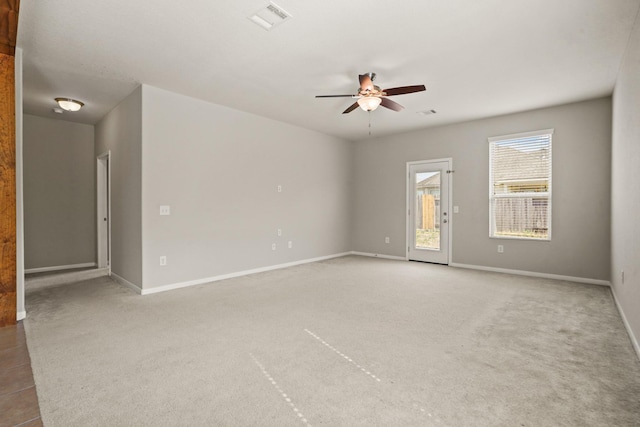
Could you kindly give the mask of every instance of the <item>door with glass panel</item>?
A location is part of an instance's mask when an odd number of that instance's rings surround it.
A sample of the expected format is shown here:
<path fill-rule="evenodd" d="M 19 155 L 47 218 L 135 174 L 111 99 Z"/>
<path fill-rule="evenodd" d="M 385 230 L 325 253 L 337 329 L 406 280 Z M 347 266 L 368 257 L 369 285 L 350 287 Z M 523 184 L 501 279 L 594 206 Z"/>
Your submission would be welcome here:
<path fill-rule="evenodd" d="M 449 182 L 451 166 L 451 160 L 440 160 L 436 161 L 414 162 L 408 163 L 408 210 L 408 259 L 412 260 L 444 264 L 449 264 L 449 234 L 450 224 L 449 201 Z"/>

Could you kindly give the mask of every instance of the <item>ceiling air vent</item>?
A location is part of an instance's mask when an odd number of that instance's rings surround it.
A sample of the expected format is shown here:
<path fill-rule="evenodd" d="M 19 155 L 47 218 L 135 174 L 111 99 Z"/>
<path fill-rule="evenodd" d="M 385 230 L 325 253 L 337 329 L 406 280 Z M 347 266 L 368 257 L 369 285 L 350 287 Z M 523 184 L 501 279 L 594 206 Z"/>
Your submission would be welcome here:
<path fill-rule="evenodd" d="M 289 13 L 271 1 L 266 7 L 260 10 L 248 18 L 264 29 L 269 30 L 278 25 L 293 17 Z"/>

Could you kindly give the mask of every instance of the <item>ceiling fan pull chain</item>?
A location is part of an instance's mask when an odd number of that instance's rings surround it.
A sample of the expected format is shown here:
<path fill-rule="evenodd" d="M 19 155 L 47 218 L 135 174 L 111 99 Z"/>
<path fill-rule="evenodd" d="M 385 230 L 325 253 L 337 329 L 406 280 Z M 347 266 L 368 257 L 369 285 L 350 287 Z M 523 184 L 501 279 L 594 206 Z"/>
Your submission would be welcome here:
<path fill-rule="evenodd" d="M 369 136 L 371 136 L 371 111 L 368 111 L 369 121 Z"/>

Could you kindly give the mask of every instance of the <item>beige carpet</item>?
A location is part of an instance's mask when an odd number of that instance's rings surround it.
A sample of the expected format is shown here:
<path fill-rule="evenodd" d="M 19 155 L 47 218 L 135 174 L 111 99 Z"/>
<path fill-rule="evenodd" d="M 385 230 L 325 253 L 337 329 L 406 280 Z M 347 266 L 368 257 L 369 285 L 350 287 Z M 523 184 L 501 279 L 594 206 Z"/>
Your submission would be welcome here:
<path fill-rule="evenodd" d="M 455 269 L 443 266 L 357 257 L 347 257 L 141 297 L 105 278 L 28 291 L 26 330 L 44 425 L 49 426 L 605 426 L 640 426 L 640 366 L 607 287 Z"/>

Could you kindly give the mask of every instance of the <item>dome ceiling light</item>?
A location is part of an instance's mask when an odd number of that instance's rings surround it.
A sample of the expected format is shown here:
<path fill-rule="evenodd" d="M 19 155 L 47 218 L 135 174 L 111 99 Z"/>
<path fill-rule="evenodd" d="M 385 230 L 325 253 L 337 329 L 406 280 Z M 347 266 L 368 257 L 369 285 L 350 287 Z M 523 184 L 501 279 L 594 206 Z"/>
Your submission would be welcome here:
<path fill-rule="evenodd" d="M 55 100 L 62 109 L 66 111 L 74 112 L 80 110 L 83 105 L 84 107 L 84 103 L 80 101 L 69 98 L 55 98 Z"/>

